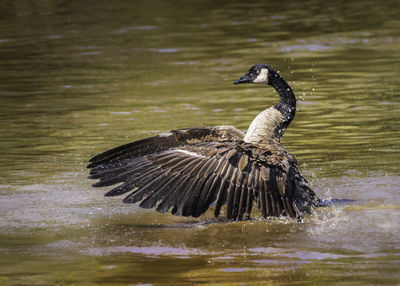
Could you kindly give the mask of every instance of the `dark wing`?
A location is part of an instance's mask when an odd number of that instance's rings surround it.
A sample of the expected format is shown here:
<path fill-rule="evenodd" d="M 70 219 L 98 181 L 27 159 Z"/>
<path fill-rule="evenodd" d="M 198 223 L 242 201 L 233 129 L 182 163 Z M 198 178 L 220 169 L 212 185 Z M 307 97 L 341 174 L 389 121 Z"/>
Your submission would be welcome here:
<path fill-rule="evenodd" d="M 100 187 L 121 183 L 105 195 L 110 196 L 120 195 L 132 191 L 124 200 L 125 204 L 140 202 L 140 206 L 144 208 L 155 208 L 160 212 L 168 212 L 172 207 L 172 214 L 197 217 L 203 213 L 215 202 L 215 216 L 219 216 L 222 206 L 227 205 L 226 214 L 228 219 L 241 220 L 250 216 L 254 200 L 265 217 L 274 216 L 288 216 L 294 218 L 300 216 L 299 204 L 303 202 L 298 200 L 296 194 L 304 190 L 295 190 L 300 185 L 296 182 L 298 174 L 297 166 L 293 157 L 280 149 L 261 149 L 247 143 L 227 141 L 219 142 L 191 143 L 154 154 L 149 154 L 142 156 L 103 163 L 92 168 L 90 178 L 101 180 L 93 186 Z"/>
<path fill-rule="evenodd" d="M 117 147 L 102 153 L 90 159 L 90 163 L 87 168 L 98 167 L 102 165 L 107 165 L 111 163 L 117 163 L 126 159 L 130 159 L 150 154 L 158 153 L 178 146 L 191 143 L 206 142 L 213 141 L 211 142 L 230 141 L 238 141 L 242 140 L 245 134 L 241 131 L 232 126 L 217 126 L 213 127 L 189 128 L 174 130 L 151 137 L 143 139 Z"/>

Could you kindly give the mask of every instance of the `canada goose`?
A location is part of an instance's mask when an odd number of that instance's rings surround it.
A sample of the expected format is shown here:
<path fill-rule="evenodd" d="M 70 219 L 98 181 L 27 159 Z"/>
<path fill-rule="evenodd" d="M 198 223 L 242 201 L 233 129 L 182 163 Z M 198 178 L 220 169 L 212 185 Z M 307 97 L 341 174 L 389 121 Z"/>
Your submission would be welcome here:
<path fill-rule="evenodd" d="M 222 206 L 226 204 L 226 217 L 231 220 L 249 219 L 255 201 L 264 218 L 283 216 L 294 218 L 300 218 L 303 212 L 310 212 L 311 207 L 320 205 L 320 200 L 309 186 L 307 181 L 300 173 L 296 159 L 281 146 L 280 140 L 285 130 L 293 119 L 296 111 L 296 99 L 292 90 L 285 80 L 267 64 L 256 64 L 233 84 L 251 83 L 266 84 L 276 89 L 280 99 L 277 104 L 261 112 L 252 122 L 246 134 L 232 126 L 223 126 L 179 129 L 136 141 L 107 151 L 92 158 L 89 165 L 91 179 L 101 179 L 92 186 L 101 187 L 122 183 L 105 194 L 113 197 L 132 191 L 122 202 L 127 203 L 140 202 L 140 208 L 155 208 L 160 212 L 168 212 L 172 207 L 172 214 L 197 217 L 204 213 L 215 202 L 214 216 L 219 217 Z"/>

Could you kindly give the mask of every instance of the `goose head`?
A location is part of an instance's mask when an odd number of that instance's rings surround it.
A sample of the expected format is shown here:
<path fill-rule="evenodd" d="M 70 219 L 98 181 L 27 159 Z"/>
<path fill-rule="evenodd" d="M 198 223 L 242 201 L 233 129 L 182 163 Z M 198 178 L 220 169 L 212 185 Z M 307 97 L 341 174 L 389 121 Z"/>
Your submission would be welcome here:
<path fill-rule="evenodd" d="M 269 84 L 269 78 L 271 78 L 271 75 L 276 73 L 269 65 L 265 64 L 256 64 L 250 68 L 248 72 L 247 72 L 241 77 L 238 80 L 234 81 L 234 84 L 248 83 Z"/>

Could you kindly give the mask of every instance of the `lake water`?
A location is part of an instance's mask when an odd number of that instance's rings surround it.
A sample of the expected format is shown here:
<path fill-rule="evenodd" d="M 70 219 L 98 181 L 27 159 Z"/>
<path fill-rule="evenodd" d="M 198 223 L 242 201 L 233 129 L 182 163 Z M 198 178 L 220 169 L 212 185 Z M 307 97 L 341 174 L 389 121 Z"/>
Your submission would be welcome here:
<path fill-rule="evenodd" d="M 117 1 L 16 1 L 0 1 L 0 285 L 110 285 L 163 284 L 184 285 L 198 283 L 210 284 L 325 285 L 400 285 L 400 36 L 400 1 L 308 1 Z M 87 177 L 86 161 L 98 153 L 115 146 L 176 128 L 230 124 L 244 130 L 259 112 L 277 102 L 277 94 L 269 87 L 231 84 L 252 65 L 257 63 L 270 63 L 290 83 L 298 98 L 298 113 L 281 142 L 296 157 L 303 173 L 321 198 L 345 198 L 358 200 L 357 204 L 319 209 L 299 223 L 282 219 L 229 222 L 214 219 L 212 211 L 197 219 L 180 217 L 144 210 L 134 205 L 122 204 L 120 197 L 104 198 L 104 189 L 93 189 Z"/>

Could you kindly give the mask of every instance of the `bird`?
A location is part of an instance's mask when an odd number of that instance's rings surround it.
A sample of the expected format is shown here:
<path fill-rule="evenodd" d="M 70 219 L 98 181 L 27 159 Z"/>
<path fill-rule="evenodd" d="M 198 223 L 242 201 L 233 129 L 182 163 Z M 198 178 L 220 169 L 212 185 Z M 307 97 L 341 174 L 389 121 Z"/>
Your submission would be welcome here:
<path fill-rule="evenodd" d="M 311 213 L 313 208 L 321 205 L 321 201 L 309 185 L 308 181 L 301 175 L 296 158 L 284 149 L 280 141 L 286 129 L 294 118 L 296 111 L 296 97 L 290 86 L 269 64 L 255 64 L 233 84 L 260 84 L 272 86 L 279 94 L 279 102 L 258 114 L 245 132 L 232 126 L 220 126 L 176 129 L 120 146 L 104 152 L 90 159 L 88 167 L 90 171 L 89 178 L 99 180 L 92 187 L 116 186 L 107 192 L 104 196 L 117 196 L 125 194 L 124 203 L 139 203 L 140 207 L 148 209 L 154 208 L 159 212 L 170 212 L 175 215 L 198 217 L 213 207 L 215 218 L 224 213 L 228 221 L 250 220 L 253 208 L 257 207 L 262 218 L 285 217 L 291 219 L 301 220 L 304 214 Z"/>

